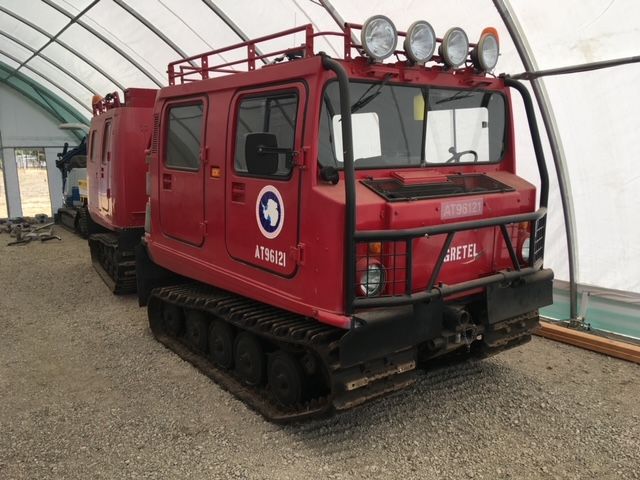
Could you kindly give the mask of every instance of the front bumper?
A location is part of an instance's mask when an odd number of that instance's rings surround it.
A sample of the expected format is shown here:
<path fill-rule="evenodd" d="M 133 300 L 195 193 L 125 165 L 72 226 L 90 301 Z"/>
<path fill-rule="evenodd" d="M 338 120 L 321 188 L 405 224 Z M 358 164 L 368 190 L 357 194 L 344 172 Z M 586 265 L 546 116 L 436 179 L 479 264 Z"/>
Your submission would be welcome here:
<path fill-rule="evenodd" d="M 340 366 L 345 367 L 363 363 L 387 354 L 391 354 L 441 338 L 451 332 L 445 321 L 446 304 L 444 298 L 452 294 L 470 290 L 480 287 L 486 287 L 486 292 L 483 299 L 474 298 L 474 307 L 471 319 L 474 334 L 495 330 L 492 325 L 536 311 L 541 307 L 552 304 L 552 288 L 553 272 L 549 269 L 532 270 L 524 269 L 518 271 L 507 271 L 449 287 L 439 287 L 416 295 L 411 304 L 394 305 L 392 296 L 387 307 L 371 309 L 354 313 L 352 329 L 340 340 Z M 465 304 L 457 300 L 456 305 Z M 522 336 L 531 332 L 523 331 Z"/>

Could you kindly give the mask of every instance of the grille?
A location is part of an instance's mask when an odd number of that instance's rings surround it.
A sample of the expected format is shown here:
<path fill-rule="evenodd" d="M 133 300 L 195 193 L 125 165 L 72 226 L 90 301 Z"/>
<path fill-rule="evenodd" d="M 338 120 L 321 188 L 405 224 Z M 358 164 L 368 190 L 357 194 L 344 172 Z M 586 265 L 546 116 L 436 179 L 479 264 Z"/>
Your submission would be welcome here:
<path fill-rule="evenodd" d="M 411 292 L 412 287 L 411 260 L 412 245 L 410 240 L 399 240 L 401 241 L 371 242 L 381 246 L 379 254 L 370 251 L 370 243 L 364 242 L 357 244 L 355 289 L 357 296 L 366 296 L 364 286 L 373 281 L 369 276 L 368 266 L 372 263 L 377 263 L 384 266 L 385 278 L 383 279 L 385 286 L 377 297 L 404 295 Z"/>
<path fill-rule="evenodd" d="M 445 181 L 413 185 L 407 185 L 396 179 L 370 180 L 362 180 L 363 184 L 390 202 L 397 201 L 402 201 L 458 196 L 515 191 L 513 188 L 485 175 L 479 174 L 472 175 L 448 175 Z"/>
<path fill-rule="evenodd" d="M 158 151 L 159 135 L 159 115 L 155 113 L 154 118 L 154 122 L 152 138 L 151 151 L 153 153 L 157 153 Z"/>
<path fill-rule="evenodd" d="M 533 263 L 543 258 L 544 256 L 545 230 L 546 232 L 546 216 L 539 220 L 534 223 L 534 230 L 533 253 L 532 257 Z"/>

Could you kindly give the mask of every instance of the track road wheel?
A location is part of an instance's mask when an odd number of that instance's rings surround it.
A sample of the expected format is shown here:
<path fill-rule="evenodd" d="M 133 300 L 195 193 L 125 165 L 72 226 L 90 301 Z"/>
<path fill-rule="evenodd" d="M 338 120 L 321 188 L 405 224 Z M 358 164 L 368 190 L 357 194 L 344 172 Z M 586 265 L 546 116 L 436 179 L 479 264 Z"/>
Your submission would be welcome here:
<path fill-rule="evenodd" d="M 208 350 L 208 332 L 209 322 L 205 313 L 197 310 L 187 310 L 186 315 L 186 322 L 185 336 L 188 343 L 196 350 L 206 353 Z"/>
<path fill-rule="evenodd" d="M 268 381 L 269 387 L 276 398 L 280 403 L 286 406 L 298 404 L 302 397 L 302 391 L 303 375 L 301 367 L 298 361 L 290 354 L 279 349 L 270 359 L 268 373 Z"/>
<path fill-rule="evenodd" d="M 263 349 L 258 339 L 253 335 L 247 332 L 241 332 L 236 339 L 234 357 L 236 371 L 244 383 L 253 386 L 258 386 L 262 384 L 264 380 L 265 362 L 265 357 Z"/>
<path fill-rule="evenodd" d="M 169 304 L 165 305 L 162 313 L 163 319 L 163 325 L 165 333 L 170 336 L 176 338 L 182 334 L 184 327 L 184 321 L 182 309 L 175 305 Z"/>
<path fill-rule="evenodd" d="M 224 368 L 232 368 L 234 359 L 233 350 L 233 331 L 229 325 L 219 320 L 214 320 L 209 327 L 209 335 L 208 340 L 210 357 L 214 363 Z"/>

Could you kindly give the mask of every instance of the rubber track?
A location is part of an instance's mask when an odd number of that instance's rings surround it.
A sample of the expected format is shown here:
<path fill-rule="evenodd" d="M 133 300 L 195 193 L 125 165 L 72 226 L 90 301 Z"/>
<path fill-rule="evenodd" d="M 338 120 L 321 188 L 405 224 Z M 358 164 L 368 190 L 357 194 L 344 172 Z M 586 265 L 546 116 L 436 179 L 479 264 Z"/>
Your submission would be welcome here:
<path fill-rule="evenodd" d="M 88 238 L 89 232 L 89 215 L 87 207 L 83 206 L 78 209 L 77 232 L 83 238 Z"/>
<path fill-rule="evenodd" d="M 98 233 L 90 235 L 89 240 L 92 262 L 95 269 L 114 294 L 122 294 L 135 293 L 137 289 L 136 278 L 135 251 L 120 251 L 118 248 L 118 238 L 116 233 Z"/>
<path fill-rule="evenodd" d="M 348 392 L 348 399 L 344 400 L 332 394 L 316 398 L 292 407 L 284 407 L 276 403 L 267 388 L 255 388 L 244 385 L 232 372 L 217 367 L 202 354 L 192 350 L 180 339 L 173 338 L 153 328 L 154 322 L 161 322 L 154 314 L 161 315 L 161 310 L 153 308 L 161 302 L 206 312 L 226 321 L 239 329 L 251 332 L 275 345 L 282 345 L 313 352 L 317 358 L 325 362 L 325 367 L 333 379 L 338 370 L 335 358 L 339 340 L 347 331 L 319 323 L 314 320 L 201 284 L 188 284 L 154 289 L 149 300 L 149 319 L 153 335 L 167 347 L 192 364 L 269 420 L 280 423 L 296 421 L 324 415 L 337 408 L 334 403 L 351 406 L 360 404 L 367 400 L 405 387 L 413 382 L 413 378 L 405 373 L 393 375 L 392 380 L 376 382 L 373 388 L 363 388 Z"/>

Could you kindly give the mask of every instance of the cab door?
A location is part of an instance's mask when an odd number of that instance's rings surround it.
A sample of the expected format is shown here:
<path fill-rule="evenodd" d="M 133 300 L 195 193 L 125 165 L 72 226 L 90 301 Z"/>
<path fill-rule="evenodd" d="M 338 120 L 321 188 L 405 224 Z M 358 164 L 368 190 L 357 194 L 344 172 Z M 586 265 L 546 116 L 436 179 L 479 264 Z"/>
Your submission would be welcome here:
<path fill-rule="evenodd" d="M 297 269 L 296 259 L 299 254 L 298 246 L 300 169 L 295 166 L 296 160 L 300 155 L 307 94 L 303 84 L 296 82 L 258 90 L 244 91 L 237 94 L 232 102 L 231 129 L 228 168 L 229 173 L 226 178 L 226 243 L 229 254 L 235 259 L 284 276 L 292 276 Z M 277 168 L 272 174 L 267 175 L 255 172 L 263 169 L 248 166 L 245 145 L 248 136 L 255 133 L 268 133 L 278 143 L 270 146 L 279 150 Z"/>
<path fill-rule="evenodd" d="M 98 194 L 100 210 L 103 214 L 108 214 L 110 210 L 111 197 L 110 182 L 112 146 L 112 122 L 110 119 L 105 122 L 102 140 L 102 148 L 101 163 L 97 173 L 98 190 Z"/>
<path fill-rule="evenodd" d="M 161 230 L 167 236 L 188 244 L 199 246 L 203 244 L 205 232 L 204 215 L 204 147 L 203 143 L 207 105 L 206 98 L 195 98 L 193 99 L 167 103 L 163 109 L 163 123 L 159 169 L 159 205 Z"/>

